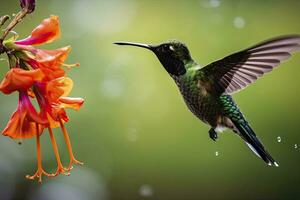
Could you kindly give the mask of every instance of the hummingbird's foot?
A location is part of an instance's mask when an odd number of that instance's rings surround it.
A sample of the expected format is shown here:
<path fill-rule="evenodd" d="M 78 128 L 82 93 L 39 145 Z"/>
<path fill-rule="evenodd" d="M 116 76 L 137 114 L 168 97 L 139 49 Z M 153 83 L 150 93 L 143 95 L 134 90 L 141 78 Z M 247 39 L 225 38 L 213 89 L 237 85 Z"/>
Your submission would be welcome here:
<path fill-rule="evenodd" d="M 213 129 L 215 128 L 211 128 L 209 131 L 209 135 L 212 140 L 215 141 L 219 138 L 218 137 L 217 132 Z"/>

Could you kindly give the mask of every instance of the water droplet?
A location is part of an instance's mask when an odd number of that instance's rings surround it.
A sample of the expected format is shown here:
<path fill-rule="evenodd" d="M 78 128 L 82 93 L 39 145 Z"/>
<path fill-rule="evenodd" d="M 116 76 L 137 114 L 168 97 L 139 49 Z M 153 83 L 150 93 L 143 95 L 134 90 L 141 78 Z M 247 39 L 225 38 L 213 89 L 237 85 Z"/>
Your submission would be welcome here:
<path fill-rule="evenodd" d="M 240 29 L 244 28 L 245 24 L 245 21 L 243 17 L 237 16 L 236 18 L 235 16 L 233 23 L 236 28 Z"/>
<path fill-rule="evenodd" d="M 298 144 L 294 144 L 294 148 L 297 149 L 298 148 Z"/>
<path fill-rule="evenodd" d="M 217 150 L 215 153 L 215 156 L 219 156 L 219 152 Z"/>
<path fill-rule="evenodd" d="M 278 142 L 280 143 L 282 140 L 280 136 L 278 136 L 277 139 Z"/>
<path fill-rule="evenodd" d="M 153 195 L 153 188 L 149 185 L 142 185 L 139 189 L 139 193 L 140 195 L 145 197 L 149 197 Z"/>

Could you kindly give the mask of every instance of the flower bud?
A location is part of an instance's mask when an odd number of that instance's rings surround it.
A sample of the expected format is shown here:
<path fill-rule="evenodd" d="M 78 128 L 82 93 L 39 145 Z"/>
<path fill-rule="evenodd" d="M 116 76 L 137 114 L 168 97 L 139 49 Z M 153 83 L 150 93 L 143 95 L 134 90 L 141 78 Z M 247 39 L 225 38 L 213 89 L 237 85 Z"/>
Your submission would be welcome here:
<path fill-rule="evenodd" d="M 34 11 L 35 7 L 35 0 L 20 0 L 20 5 L 22 9 L 27 9 L 28 14 L 29 13 L 32 13 Z"/>

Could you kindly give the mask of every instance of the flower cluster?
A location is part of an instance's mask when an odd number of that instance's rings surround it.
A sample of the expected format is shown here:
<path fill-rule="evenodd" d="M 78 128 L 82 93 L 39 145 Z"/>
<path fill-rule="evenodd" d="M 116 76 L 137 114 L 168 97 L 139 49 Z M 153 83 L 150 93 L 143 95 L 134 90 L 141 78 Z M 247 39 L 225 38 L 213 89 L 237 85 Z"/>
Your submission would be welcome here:
<path fill-rule="evenodd" d="M 50 16 L 50 18 L 44 19 L 40 25 L 35 28 L 27 38 L 20 40 L 13 38 L 3 41 L 3 45 L 9 61 L 10 69 L 6 74 L 0 85 L 0 92 L 8 95 L 15 92 L 19 92 L 19 101 L 17 109 L 12 115 L 6 127 L 3 131 L 3 135 L 11 137 L 13 139 L 22 139 L 36 137 L 37 141 L 37 170 L 35 174 L 31 176 L 25 176 L 29 179 L 33 179 L 37 178 L 41 181 L 42 175 L 51 176 L 56 176 L 62 173 L 68 175 L 71 169 L 73 164 L 83 164 L 76 160 L 72 152 L 72 148 L 65 124 L 69 119 L 66 113 L 66 108 L 78 110 L 82 105 L 84 101 L 82 98 L 72 98 L 67 96 L 71 91 L 73 86 L 73 82 L 66 74 L 65 68 L 70 68 L 80 64 L 68 65 L 64 63 L 71 49 L 69 46 L 53 50 L 47 50 L 36 48 L 36 46 L 51 42 L 60 37 L 60 33 L 59 20 L 57 16 Z M 42 166 L 40 137 L 46 128 L 48 130 L 57 162 L 57 169 L 55 173 L 49 173 L 45 172 Z M 52 128 L 60 127 L 68 148 L 70 158 L 70 162 L 67 167 L 63 167 L 59 154 Z M 28 6 L 26 1 L 21 1 L 27 9 L 33 10 L 34 8 Z M 36 101 L 36 107 L 33 101 Z"/>

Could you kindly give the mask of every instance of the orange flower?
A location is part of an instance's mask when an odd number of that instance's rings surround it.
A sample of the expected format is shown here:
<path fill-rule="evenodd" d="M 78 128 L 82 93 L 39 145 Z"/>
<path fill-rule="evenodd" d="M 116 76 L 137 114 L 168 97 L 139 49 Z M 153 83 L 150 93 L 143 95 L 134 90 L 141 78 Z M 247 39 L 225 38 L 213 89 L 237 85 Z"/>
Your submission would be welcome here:
<path fill-rule="evenodd" d="M 0 91 L 1 91 L 5 94 L 9 94 L 17 90 L 26 90 L 33 86 L 34 81 L 36 81 L 41 80 L 44 76 L 40 69 L 32 70 L 29 71 L 18 68 L 12 68 L 12 69 L 8 71 L 5 77 L 0 84 Z"/>
<path fill-rule="evenodd" d="M 17 110 L 12 114 L 11 118 L 6 127 L 3 131 L 3 135 L 11 137 L 13 139 L 21 139 L 30 138 L 32 137 L 42 133 L 42 128 L 41 126 L 38 132 L 36 132 L 36 123 L 40 124 L 44 124 L 48 123 L 47 121 L 42 119 L 38 114 L 33 106 L 30 101 L 29 98 L 25 92 L 20 92 L 19 95 L 19 104 Z"/>
<path fill-rule="evenodd" d="M 70 46 L 66 46 L 58 49 L 52 50 L 44 50 L 38 49 L 36 55 L 35 60 L 40 64 L 38 65 L 43 66 L 51 68 L 57 68 L 63 65 L 63 64 L 71 50 L 71 48 Z"/>
<path fill-rule="evenodd" d="M 49 124 L 47 125 L 52 142 L 56 157 L 58 166 L 55 176 L 61 173 L 66 173 L 72 169 L 73 164 L 82 164 L 80 161 L 76 160 L 73 153 L 71 144 L 69 136 L 66 128 L 64 123 L 70 121 L 66 113 L 65 108 L 72 108 L 78 111 L 84 102 L 83 98 L 75 98 L 65 97 L 62 95 L 67 95 L 70 91 L 73 85 L 71 79 L 65 78 L 64 79 L 51 81 L 48 85 L 42 84 L 37 84 L 36 87 L 39 90 L 35 90 L 35 95 L 41 108 L 41 115 L 45 117 L 48 120 Z M 60 127 L 67 145 L 69 151 L 69 155 L 70 159 L 69 166 L 66 168 L 63 167 L 59 156 L 54 137 L 52 133 L 52 128 L 57 128 L 55 127 Z"/>
<path fill-rule="evenodd" d="M 53 16 L 53 15 L 49 17 L 51 18 L 44 19 L 41 24 L 34 29 L 31 34 L 31 35 L 26 38 L 15 42 L 16 44 L 21 45 L 39 45 L 47 43 L 49 43 L 60 37 L 60 32 L 59 21 L 58 16 Z"/>
<path fill-rule="evenodd" d="M 11 40 L 4 41 L 3 43 L 9 52 L 9 61 L 12 68 L 7 73 L 5 77 L 0 84 L 0 91 L 7 95 L 18 90 L 20 96 L 18 108 L 13 114 L 11 118 L 3 132 L 3 135 L 8 136 L 14 139 L 21 139 L 30 138 L 36 135 L 37 141 L 37 172 L 32 176 L 27 176 L 28 180 L 37 178 L 41 182 L 42 175 L 51 176 L 56 176 L 62 173 L 68 175 L 74 164 L 83 164 L 75 159 L 70 140 L 65 124 L 69 119 L 65 110 L 67 108 L 71 108 L 77 110 L 81 107 L 84 101 L 82 98 L 73 98 L 67 97 L 71 91 L 73 86 L 73 81 L 67 77 L 63 66 L 68 67 L 77 66 L 80 64 L 68 65 L 64 63 L 71 49 L 69 46 L 53 50 L 48 50 L 38 49 L 30 45 L 39 45 L 51 42 L 60 36 L 59 20 L 57 16 L 52 16 L 46 19 L 37 27 L 32 32 L 30 36 L 22 40 L 15 41 Z M 51 174 L 44 172 L 42 165 L 40 139 L 44 129 L 48 129 L 51 141 L 57 162 L 57 169 L 55 173 Z M 52 129 L 60 126 L 69 152 L 70 160 L 68 167 L 63 167 L 59 154 L 57 144 Z M 38 113 L 31 103 L 29 96 L 38 103 L 40 109 Z"/>
<path fill-rule="evenodd" d="M 73 66 L 79 66 L 79 64 L 78 63 L 69 65 L 64 63 L 67 57 L 71 50 L 71 46 L 67 46 L 65 47 L 53 50 L 50 50 L 34 49 L 30 51 L 34 54 L 34 57 L 27 61 L 29 64 L 35 68 L 38 68 L 42 70 L 44 74 L 47 74 L 46 78 L 50 80 L 60 77 L 64 76 L 65 75 L 65 71 L 60 67 L 65 66 L 69 68 Z"/>
<path fill-rule="evenodd" d="M 41 115 L 48 119 L 49 123 L 50 123 L 49 127 L 54 128 L 58 127 L 61 120 L 64 123 L 70 121 L 65 111 L 65 108 L 71 108 L 75 110 L 79 110 L 82 105 L 84 101 L 82 98 L 71 98 L 67 96 L 72 89 L 73 85 L 73 81 L 69 78 L 65 77 L 61 77 L 53 80 L 46 83 L 36 83 L 35 86 L 36 89 L 34 93 L 41 108 Z"/>

